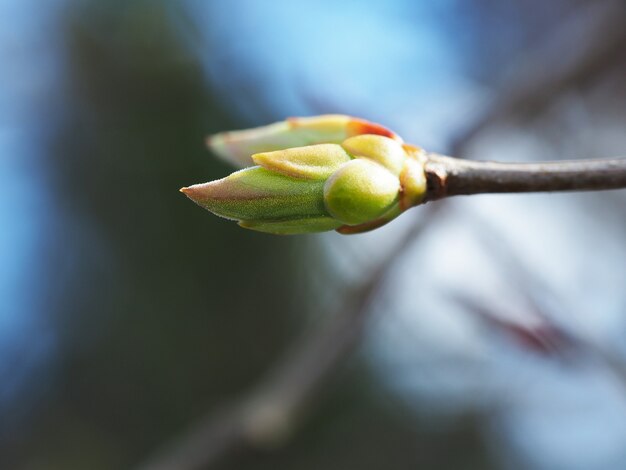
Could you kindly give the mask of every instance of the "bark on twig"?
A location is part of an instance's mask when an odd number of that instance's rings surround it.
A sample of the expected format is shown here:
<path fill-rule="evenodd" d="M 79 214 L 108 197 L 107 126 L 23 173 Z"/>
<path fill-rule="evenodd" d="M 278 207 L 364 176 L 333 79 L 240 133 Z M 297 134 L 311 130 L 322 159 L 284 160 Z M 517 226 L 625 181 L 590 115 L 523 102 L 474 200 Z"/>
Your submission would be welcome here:
<path fill-rule="evenodd" d="M 426 200 L 435 200 L 454 195 L 468 195 L 486 193 L 508 193 L 531 192 L 598 190 L 618 189 L 626 188 L 626 158 L 530 163 L 507 163 L 465 160 L 430 153 L 425 165 L 428 187 Z"/>

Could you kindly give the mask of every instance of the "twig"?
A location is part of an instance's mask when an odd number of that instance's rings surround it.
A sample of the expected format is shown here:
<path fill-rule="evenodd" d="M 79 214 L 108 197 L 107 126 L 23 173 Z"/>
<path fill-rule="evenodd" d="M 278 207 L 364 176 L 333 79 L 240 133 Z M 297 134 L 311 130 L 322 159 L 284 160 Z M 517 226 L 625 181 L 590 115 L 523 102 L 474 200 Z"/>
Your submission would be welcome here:
<path fill-rule="evenodd" d="M 449 196 L 488 193 L 502 193 L 558 191 L 602 190 L 626 188 L 626 158 L 530 163 L 504 163 L 466 160 L 429 153 L 425 168 L 428 185 L 427 200 L 434 200 Z"/>

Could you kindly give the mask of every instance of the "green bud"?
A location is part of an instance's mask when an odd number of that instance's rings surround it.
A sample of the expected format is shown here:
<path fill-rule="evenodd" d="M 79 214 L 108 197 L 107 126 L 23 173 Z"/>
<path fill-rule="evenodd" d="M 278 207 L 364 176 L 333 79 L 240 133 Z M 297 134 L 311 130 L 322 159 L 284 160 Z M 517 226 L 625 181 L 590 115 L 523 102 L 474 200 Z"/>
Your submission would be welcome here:
<path fill-rule="evenodd" d="M 307 233 L 334 230 L 343 233 L 358 233 L 374 229 L 392 220 L 408 208 L 420 203 L 426 191 L 426 182 L 423 167 L 423 153 L 420 149 L 402 144 L 400 138 L 380 126 L 345 116 L 322 116 L 313 118 L 294 119 L 262 128 L 218 136 L 216 142 L 232 157 L 257 148 L 261 151 L 246 157 L 258 165 L 238 171 L 225 178 L 215 181 L 183 188 L 182 192 L 199 205 L 222 217 L 237 220 L 242 227 L 268 233 L 283 234 Z M 285 148 L 281 147 L 302 140 L 312 141 L 313 145 Z"/>

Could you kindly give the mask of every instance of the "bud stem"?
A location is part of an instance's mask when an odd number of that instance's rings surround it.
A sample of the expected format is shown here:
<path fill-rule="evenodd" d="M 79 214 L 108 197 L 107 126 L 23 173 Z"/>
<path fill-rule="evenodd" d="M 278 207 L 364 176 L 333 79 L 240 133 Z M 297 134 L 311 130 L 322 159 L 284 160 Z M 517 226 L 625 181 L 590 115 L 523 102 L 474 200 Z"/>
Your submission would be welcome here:
<path fill-rule="evenodd" d="M 601 190 L 626 188 L 626 158 L 530 163 L 507 163 L 483 161 L 472 161 L 435 154 L 428 154 L 424 169 L 427 180 L 427 188 L 426 201 L 457 195 L 468 195 L 486 193 L 503 193 Z"/>

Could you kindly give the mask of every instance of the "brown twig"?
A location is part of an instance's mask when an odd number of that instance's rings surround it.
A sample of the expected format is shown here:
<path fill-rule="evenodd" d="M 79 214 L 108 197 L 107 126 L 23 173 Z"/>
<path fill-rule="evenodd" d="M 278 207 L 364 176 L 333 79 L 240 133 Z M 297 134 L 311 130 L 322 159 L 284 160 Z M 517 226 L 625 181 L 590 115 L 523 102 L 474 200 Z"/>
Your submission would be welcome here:
<path fill-rule="evenodd" d="M 486 193 L 506 193 L 529 192 L 599 190 L 617 189 L 626 188 L 626 158 L 530 163 L 506 163 L 482 161 L 471 161 L 434 154 L 429 154 L 425 167 L 428 185 L 427 200 L 434 200 L 456 195 L 468 195 Z"/>

